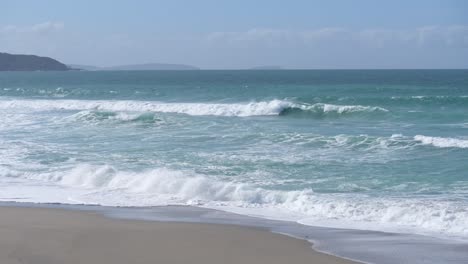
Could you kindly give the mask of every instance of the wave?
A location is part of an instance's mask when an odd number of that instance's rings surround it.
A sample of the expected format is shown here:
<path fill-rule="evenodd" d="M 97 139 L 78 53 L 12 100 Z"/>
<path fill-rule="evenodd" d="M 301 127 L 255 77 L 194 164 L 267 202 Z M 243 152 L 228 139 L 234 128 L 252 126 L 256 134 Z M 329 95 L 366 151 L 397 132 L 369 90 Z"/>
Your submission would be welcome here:
<path fill-rule="evenodd" d="M 420 135 L 412 136 L 408 136 L 401 134 L 393 134 L 390 136 L 381 136 L 381 137 L 364 134 L 358 135 L 340 134 L 333 136 L 327 136 L 311 134 L 294 134 L 285 134 L 281 135 L 275 139 L 275 143 L 285 143 L 293 145 L 304 145 L 319 149 L 329 149 L 342 152 L 345 151 L 361 151 L 366 154 L 373 153 L 374 155 L 378 153 L 386 154 L 385 158 L 388 160 L 392 158 L 388 154 L 392 151 L 412 151 L 418 148 L 430 146 L 438 148 L 457 148 L 464 149 L 468 148 L 468 140 L 464 139 L 436 137 L 432 137 Z M 296 153 L 296 157 L 300 157 L 300 153 Z M 371 159 L 375 159 L 375 156 L 371 156 Z M 366 156 L 359 156 L 360 159 Z"/>
<path fill-rule="evenodd" d="M 2 100 L 0 103 L 0 109 L 9 109 L 13 108 L 28 109 L 39 111 L 58 110 L 92 110 L 121 112 L 125 111 L 134 112 L 151 112 L 174 113 L 186 114 L 196 116 L 210 115 L 215 116 L 239 116 L 237 117 L 284 115 L 293 114 L 300 112 L 310 114 L 322 116 L 327 115 L 342 115 L 354 113 L 388 112 L 388 110 L 380 107 L 353 105 L 336 105 L 319 103 L 310 105 L 311 104 L 297 103 L 285 100 L 275 100 L 259 102 L 241 103 L 170 103 L 147 101 L 132 101 L 84 100 Z"/>
<path fill-rule="evenodd" d="M 390 98 L 394 101 L 413 103 L 442 104 L 448 104 L 446 103 L 465 105 L 468 101 L 468 95 L 449 96 L 443 95 L 418 95 L 416 96 L 393 96 Z"/>
<path fill-rule="evenodd" d="M 109 121 L 130 122 L 134 122 L 153 123 L 161 120 L 152 112 L 138 113 L 115 112 L 109 111 L 84 110 L 83 110 L 66 118 L 72 120 L 81 120 L 87 122 L 93 123 L 98 122 L 109 120 Z"/>
<path fill-rule="evenodd" d="M 97 166 L 86 164 L 81 164 L 69 170 L 47 173 L 24 173 L 8 170 L 0 170 L 0 176 L 12 178 L 25 178 L 31 180 L 38 180 L 57 183 L 63 186 L 85 188 L 94 192 L 99 191 L 107 192 L 117 190 L 135 194 L 147 193 L 156 196 L 157 204 L 177 204 L 206 203 L 211 201 L 220 202 L 242 202 L 248 204 L 278 204 L 286 202 L 290 199 L 289 194 L 299 195 L 310 191 L 288 193 L 279 191 L 270 191 L 254 187 L 247 184 L 214 180 L 190 171 L 183 171 L 161 168 L 140 172 L 120 171 L 109 165 Z M 114 201 L 106 200 L 103 205 L 115 205 Z M 127 204 L 131 206 L 137 206 L 142 204 Z"/>
<path fill-rule="evenodd" d="M 464 202 L 418 198 L 380 198 L 361 195 L 327 194 L 315 193 L 310 189 L 286 191 L 265 189 L 246 183 L 224 181 L 198 174 L 191 171 L 183 171 L 161 168 L 143 171 L 123 171 L 107 165 L 99 166 L 81 164 L 71 169 L 53 173 L 32 174 L 8 173 L 2 177 L 20 177 L 48 182 L 47 187 L 52 182 L 60 186 L 81 189 L 86 191 L 75 197 L 67 196 L 62 203 L 73 201 L 88 204 L 95 204 L 111 206 L 190 205 L 202 206 L 269 218 L 297 221 L 304 224 L 317 225 L 329 225 L 333 222 L 336 227 L 358 227 L 369 230 L 374 225 L 375 229 L 400 230 L 445 235 L 468 236 L 468 211 Z"/>
<path fill-rule="evenodd" d="M 322 117 L 327 116 L 327 117 L 336 116 L 340 116 L 352 114 L 360 114 L 379 113 L 383 113 L 390 112 L 386 109 L 381 107 L 370 106 L 354 105 L 337 105 L 331 104 L 317 103 L 312 105 L 302 104 L 295 104 L 283 109 L 279 114 L 282 115 L 294 114 L 307 115 L 313 115 L 318 117 Z"/>
<path fill-rule="evenodd" d="M 421 135 L 416 135 L 415 137 L 414 135 L 414 140 L 419 142 L 425 145 L 431 145 L 435 147 L 444 148 L 468 148 L 468 140 L 459 139 L 453 138 L 433 137 Z"/>
<path fill-rule="evenodd" d="M 313 135 L 309 136 L 287 135 L 284 136 L 284 142 L 287 142 L 295 144 L 319 144 L 320 147 L 339 148 L 343 150 L 348 149 L 352 149 L 356 150 L 361 149 L 368 151 L 371 151 L 377 149 L 412 149 L 412 148 L 424 145 L 429 145 L 440 148 L 468 148 L 468 140 L 464 139 L 438 137 L 434 137 L 419 135 L 413 137 L 400 134 L 393 134 L 389 137 L 377 137 L 364 134 L 360 135 L 354 135 L 340 134 L 335 136 L 329 136 Z"/>

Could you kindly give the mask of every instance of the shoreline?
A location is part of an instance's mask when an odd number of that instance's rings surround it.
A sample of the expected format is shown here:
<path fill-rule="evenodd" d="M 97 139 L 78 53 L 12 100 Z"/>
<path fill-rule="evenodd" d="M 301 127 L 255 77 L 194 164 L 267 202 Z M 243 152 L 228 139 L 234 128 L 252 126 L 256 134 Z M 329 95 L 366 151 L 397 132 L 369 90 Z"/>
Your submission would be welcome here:
<path fill-rule="evenodd" d="M 0 262 L 8 264 L 25 263 L 43 264 L 68 263 L 153 263 L 157 261 L 163 263 L 266 263 L 270 264 L 295 263 L 351 264 L 355 262 L 313 250 L 307 241 L 257 228 L 222 224 L 162 222 L 139 220 L 117 219 L 92 211 L 82 211 L 56 207 L 47 208 L 41 207 L 8 205 L 0 207 Z"/>
<path fill-rule="evenodd" d="M 400 263 L 429 264 L 444 263 L 448 261 L 452 263 L 468 263 L 468 243 L 464 241 L 453 241 L 412 234 L 390 233 L 375 231 L 329 228 L 314 226 L 308 226 L 293 222 L 273 220 L 253 217 L 211 209 L 192 206 L 121 207 L 113 207 L 96 205 L 49 203 L 40 203 L 5 201 L 0 201 L 0 213 L 5 212 L 6 208 L 17 208 L 31 211 L 44 209 L 48 210 L 70 212 L 76 214 L 90 214 L 113 221 L 112 220 L 154 224 L 170 224 L 218 226 L 228 226 L 245 230 L 257 230 L 301 241 L 305 244 L 307 250 L 354 263 L 368 263 L 389 264 Z M 0 227 L 2 222 L 0 218 Z"/>

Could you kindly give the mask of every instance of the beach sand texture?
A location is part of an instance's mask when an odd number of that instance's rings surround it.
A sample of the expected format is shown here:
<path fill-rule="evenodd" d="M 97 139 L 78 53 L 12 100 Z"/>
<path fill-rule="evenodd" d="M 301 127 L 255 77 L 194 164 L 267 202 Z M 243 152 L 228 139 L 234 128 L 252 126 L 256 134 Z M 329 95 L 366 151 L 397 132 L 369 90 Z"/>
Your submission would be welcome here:
<path fill-rule="evenodd" d="M 239 263 L 292 264 L 296 263 L 339 264 L 352 263 L 354 262 L 314 251 L 308 242 L 263 230 L 245 227 L 211 224 L 175 223 L 112 219 L 96 213 L 57 209 L 5 207 L 0 207 L 0 264 L 81 264 L 85 263 L 114 264 L 164 263 L 219 264 Z"/>

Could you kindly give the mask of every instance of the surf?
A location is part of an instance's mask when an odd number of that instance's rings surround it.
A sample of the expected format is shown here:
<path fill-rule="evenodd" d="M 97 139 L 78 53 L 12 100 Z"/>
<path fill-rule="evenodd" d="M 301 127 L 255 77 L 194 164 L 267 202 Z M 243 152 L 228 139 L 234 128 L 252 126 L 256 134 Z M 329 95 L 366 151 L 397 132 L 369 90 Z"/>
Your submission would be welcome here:
<path fill-rule="evenodd" d="M 246 183 L 221 180 L 188 170 L 176 170 L 163 167 L 140 171 L 122 170 L 109 165 L 78 164 L 73 167 L 65 170 L 37 173 L 24 173 L 7 170 L 0 170 L 1 177 L 44 182 L 35 186 L 40 189 L 39 193 L 45 196 L 50 192 L 52 198 L 50 202 L 91 204 L 109 206 L 135 206 L 188 205 L 213 208 L 265 218 L 294 221 L 307 225 L 330 226 L 336 227 L 418 233 L 445 236 L 456 236 L 468 239 L 468 225 L 465 221 L 468 217 L 468 212 L 463 202 L 451 200 L 437 200 L 412 197 L 371 197 L 364 195 L 355 195 L 316 193 L 312 189 L 292 190 L 270 190 Z M 71 189 L 70 195 L 58 197 L 54 192 L 53 186 Z"/>
<path fill-rule="evenodd" d="M 292 115 L 300 113 L 314 116 L 341 116 L 359 113 L 384 113 L 389 112 L 387 109 L 373 106 L 349 105 L 338 105 L 318 103 L 314 104 L 298 103 L 286 100 L 275 100 L 255 102 L 239 103 L 170 103 L 150 101 L 113 100 L 22 100 L 14 99 L 0 101 L 0 109 L 14 109 L 40 111 L 61 110 L 73 110 L 80 111 L 87 110 L 120 112 L 124 111 L 141 112 L 149 112 L 172 113 L 185 114 L 193 116 L 215 116 L 238 117 L 265 116 L 279 116 Z"/>
<path fill-rule="evenodd" d="M 434 137 L 421 135 L 417 135 L 413 137 L 415 141 L 419 142 L 424 145 L 428 145 L 439 148 L 468 148 L 468 140 L 464 139 L 453 138 L 439 137 Z"/>

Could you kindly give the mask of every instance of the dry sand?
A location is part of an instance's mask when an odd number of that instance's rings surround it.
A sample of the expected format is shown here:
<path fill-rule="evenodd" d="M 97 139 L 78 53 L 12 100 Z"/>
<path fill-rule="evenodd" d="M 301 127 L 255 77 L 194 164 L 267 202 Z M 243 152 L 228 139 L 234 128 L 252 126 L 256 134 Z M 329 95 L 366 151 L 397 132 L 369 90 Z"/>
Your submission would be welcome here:
<path fill-rule="evenodd" d="M 225 225 L 155 222 L 113 219 L 91 212 L 56 209 L 12 207 L 0 207 L 0 264 L 106 264 L 175 263 L 206 264 L 253 263 L 277 264 L 312 263 L 323 264 L 354 263 L 350 261 L 314 251 L 308 242 L 258 229 Z"/>

